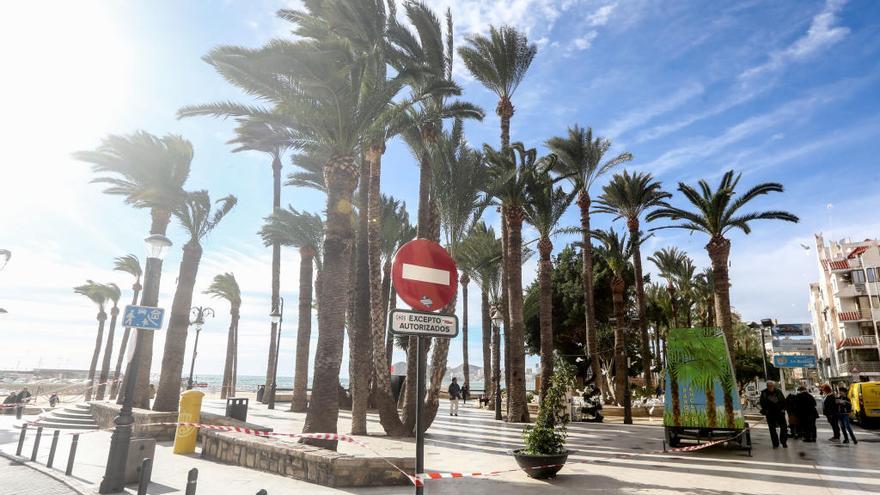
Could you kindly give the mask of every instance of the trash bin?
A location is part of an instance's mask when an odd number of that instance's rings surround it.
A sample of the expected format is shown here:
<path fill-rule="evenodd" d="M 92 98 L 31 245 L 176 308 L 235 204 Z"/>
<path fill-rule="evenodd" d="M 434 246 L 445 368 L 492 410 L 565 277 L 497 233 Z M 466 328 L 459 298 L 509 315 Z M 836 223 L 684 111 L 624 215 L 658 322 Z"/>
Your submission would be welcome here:
<path fill-rule="evenodd" d="M 193 390 L 189 390 L 181 393 L 178 416 L 178 423 L 199 423 L 202 400 L 205 394 L 202 392 Z M 194 426 L 182 425 L 178 425 L 174 440 L 173 454 L 190 454 L 194 452 L 197 441 L 198 428 Z"/>
<path fill-rule="evenodd" d="M 249 398 L 227 398 L 226 411 L 225 416 L 234 419 L 244 422 L 247 420 Z"/>
<path fill-rule="evenodd" d="M 258 388 L 256 396 L 256 401 L 262 403 L 265 392 L 265 385 L 260 385 Z"/>

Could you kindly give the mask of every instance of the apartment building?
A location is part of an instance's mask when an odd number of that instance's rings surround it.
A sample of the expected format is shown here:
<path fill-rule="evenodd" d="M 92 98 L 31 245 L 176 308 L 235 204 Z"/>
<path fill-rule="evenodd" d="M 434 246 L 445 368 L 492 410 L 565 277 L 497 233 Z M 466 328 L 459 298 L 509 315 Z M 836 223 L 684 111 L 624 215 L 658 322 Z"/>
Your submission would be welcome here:
<path fill-rule="evenodd" d="M 819 278 L 818 282 L 810 284 L 810 300 L 809 307 L 812 317 L 813 334 L 817 355 L 820 377 L 824 380 L 840 379 L 850 381 L 880 381 L 880 339 L 878 333 L 880 322 L 880 241 L 870 239 L 858 242 L 847 240 L 826 242 L 820 233 L 815 236 Z"/>

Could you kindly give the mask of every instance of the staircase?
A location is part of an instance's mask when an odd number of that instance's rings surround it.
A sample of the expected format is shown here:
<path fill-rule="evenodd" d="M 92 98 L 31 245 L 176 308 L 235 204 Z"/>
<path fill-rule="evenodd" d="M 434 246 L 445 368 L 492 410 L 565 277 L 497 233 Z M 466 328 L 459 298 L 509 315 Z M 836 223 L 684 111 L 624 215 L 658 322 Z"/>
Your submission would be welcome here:
<path fill-rule="evenodd" d="M 83 430 L 97 430 L 98 426 L 92 415 L 88 404 L 82 403 L 72 405 L 62 408 L 58 408 L 42 413 L 33 423 L 37 426 L 41 426 L 48 429 Z"/>

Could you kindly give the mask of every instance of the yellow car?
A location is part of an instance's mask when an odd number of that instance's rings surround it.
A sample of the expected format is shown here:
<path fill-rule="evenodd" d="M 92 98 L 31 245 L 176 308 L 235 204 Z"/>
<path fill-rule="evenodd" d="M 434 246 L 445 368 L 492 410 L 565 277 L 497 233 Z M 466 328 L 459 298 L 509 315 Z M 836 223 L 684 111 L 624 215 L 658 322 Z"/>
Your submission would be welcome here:
<path fill-rule="evenodd" d="M 880 382 L 862 382 L 851 384 L 848 393 L 848 397 L 852 405 L 851 418 L 863 426 L 870 421 L 876 421 L 880 420 Z"/>

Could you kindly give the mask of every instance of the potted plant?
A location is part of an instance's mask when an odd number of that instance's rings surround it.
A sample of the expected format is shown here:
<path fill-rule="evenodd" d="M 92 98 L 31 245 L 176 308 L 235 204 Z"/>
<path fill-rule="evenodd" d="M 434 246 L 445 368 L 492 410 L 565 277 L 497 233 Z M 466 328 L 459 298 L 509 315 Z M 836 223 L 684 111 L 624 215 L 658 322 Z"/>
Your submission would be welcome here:
<path fill-rule="evenodd" d="M 535 425 L 526 427 L 523 432 L 524 448 L 511 451 L 521 469 L 531 478 L 542 479 L 554 477 L 563 466 L 571 452 L 565 448 L 566 434 L 566 426 L 570 420 L 568 400 L 568 393 L 575 384 L 575 368 L 557 356 L 550 385 L 543 398 Z"/>

